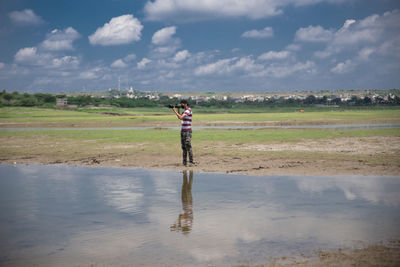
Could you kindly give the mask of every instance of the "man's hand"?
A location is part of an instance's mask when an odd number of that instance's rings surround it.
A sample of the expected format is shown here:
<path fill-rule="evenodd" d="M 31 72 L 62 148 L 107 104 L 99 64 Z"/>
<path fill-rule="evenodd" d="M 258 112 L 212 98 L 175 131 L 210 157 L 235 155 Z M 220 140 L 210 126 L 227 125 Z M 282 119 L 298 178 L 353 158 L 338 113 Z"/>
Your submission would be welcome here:
<path fill-rule="evenodd" d="M 180 114 L 179 111 L 180 111 L 178 106 L 178 110 L 177 112 L 174 106 L 173 108 L 172 108 L 176 115 L 177 115 L 178 119 L 182 120 L 186 115 L 187 114 Z"/>

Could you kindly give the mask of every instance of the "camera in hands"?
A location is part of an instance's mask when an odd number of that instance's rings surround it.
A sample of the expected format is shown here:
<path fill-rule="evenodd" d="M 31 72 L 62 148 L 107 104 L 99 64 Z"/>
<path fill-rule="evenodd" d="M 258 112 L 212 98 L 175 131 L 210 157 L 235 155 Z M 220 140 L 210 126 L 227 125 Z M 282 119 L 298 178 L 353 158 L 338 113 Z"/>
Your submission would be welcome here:
<path fill-rule="evenodd" d="M 167 107 L 172 108 L 180 108 L 183 106 L 179 104 L 180 105 L 173 105 L 169 104 L 168 106 L 167 104 Z"/>

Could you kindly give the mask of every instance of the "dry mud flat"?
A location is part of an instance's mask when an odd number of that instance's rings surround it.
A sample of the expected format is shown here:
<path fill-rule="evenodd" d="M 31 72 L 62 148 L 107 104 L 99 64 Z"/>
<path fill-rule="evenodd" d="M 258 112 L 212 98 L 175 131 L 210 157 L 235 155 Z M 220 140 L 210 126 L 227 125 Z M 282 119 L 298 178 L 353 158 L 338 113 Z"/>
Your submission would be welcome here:
<path fill-rule="evenodd" d="M 244 144 L 215 143 L 211 145 L 206 143 L 194 145 L 194 151 L 196 166 L 189 167 L 195 171 L 258 175 L 271 175 L 275 174 L 292 175 L 388 175 L 400 176 L 400 136 L 376 136 L 374 137 L 346 137 L 329 140 L 310 140 L 296 143 Z M 178 143 L 172 153 L 165 153 L 155 150 L 151 151 L 143 144 L 122 145 L 116 144 L 96 144 L 94 148 L 86 149 L 84 143 L 61 145 L 62 150 L 45 141 L 40 144 L 21 143 L 17 140 L 11 143 L 7 141 L 0 145 L 0 149 L 7 152 L 1 154 L 0 163 L 27 163 L 81 165 L 160 169 L 182 169 L 180 148 Z"/>

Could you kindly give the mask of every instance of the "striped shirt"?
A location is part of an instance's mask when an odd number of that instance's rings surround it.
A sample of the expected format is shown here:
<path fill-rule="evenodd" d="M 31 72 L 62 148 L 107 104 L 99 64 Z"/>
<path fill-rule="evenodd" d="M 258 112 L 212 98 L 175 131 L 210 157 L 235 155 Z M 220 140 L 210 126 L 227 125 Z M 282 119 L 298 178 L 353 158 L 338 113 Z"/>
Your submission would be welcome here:
<path fill-rule="evenodd" d="M 192 124 L 192 110 L 189 108 L 182 113 L 187 115 L 182 119 L 181 124 L 181 131 L 192 131 L 191 122 Z"/>

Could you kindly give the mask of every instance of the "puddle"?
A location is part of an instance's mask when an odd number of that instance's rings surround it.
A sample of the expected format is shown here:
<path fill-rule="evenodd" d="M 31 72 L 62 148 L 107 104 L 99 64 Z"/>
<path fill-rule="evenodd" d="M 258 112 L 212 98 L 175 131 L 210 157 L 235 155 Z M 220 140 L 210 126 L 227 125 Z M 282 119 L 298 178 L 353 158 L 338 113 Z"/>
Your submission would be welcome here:
<path fill-rule="evenodd" d="M 331 129 L 344 130 L 367 129 L 385 129 L 400 128 L 400 124 L 386 124 L 340 124 L 318 125 L 258 125 L 260 126 L 251 125 L 247 126 L 245 125 L 207 126 L 193 126 L 193 130 L 204 130 L 211 129 L 224 130 L 257 129 Z M 101 127 L 93 128 L 68 127 L 58 128 L 33 127 L 15 128 L 1 127 L 0 131 L 40 131 L 63 130 L 146 130 L 150 129 L 163 130 L 179 130 L 181 127 L 172 127 L 166 126 L 161 128 L 157 127 L 147 126 L 141 127 Z"/>
<path fill-rule="evenodd" d="M 0 265 L 12 265 L 69 266 L 97 264 L 103 265 L 146 266 L 228 266 L 239 264 L 266 264 L 271 257 L 292 256 L 310 254 L 312 250 L 344 248 L 400 238 L 398 223 L 400 219 L 400 177 L 358 176 L 327 176 L 315 177 L 293 176 L 276 176 L 256 177 L 240 175 L 135 169 L 24 165 L 0 165 Z"/>

